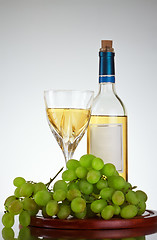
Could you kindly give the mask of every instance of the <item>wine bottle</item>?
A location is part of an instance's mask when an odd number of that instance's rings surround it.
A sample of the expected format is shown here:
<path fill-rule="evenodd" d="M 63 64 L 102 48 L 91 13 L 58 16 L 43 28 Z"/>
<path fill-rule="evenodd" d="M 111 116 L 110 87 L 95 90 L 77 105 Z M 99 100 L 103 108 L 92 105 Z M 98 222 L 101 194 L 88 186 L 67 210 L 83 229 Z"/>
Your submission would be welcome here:
<path fill-rule="evenodd" d="M 126 110 L 122 101 L 117 95 L 115 88 L 115 76 L 114 57 L 115 55 L 111 40 L 102 40 L 99 55 L 100 59 L 99 64 L 99 90 L 98 94 L 95 98 L 91 110 L 91 117 L 87 133 L 87 152 L 96 156 L 102 158 L 105 163 L 112 163 L 115 165 L 118 172 L 122 176 L 127 180 L 128 176 L 127 151 L 127 117 Z"/>

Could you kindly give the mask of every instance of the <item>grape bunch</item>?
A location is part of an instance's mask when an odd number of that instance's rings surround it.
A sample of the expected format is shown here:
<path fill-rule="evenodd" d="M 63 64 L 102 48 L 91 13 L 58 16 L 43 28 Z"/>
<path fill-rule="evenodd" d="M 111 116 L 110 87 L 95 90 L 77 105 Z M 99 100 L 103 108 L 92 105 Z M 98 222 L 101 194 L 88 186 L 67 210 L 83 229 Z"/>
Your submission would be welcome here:
<path fill-rule="evenodd" d="M 12 227 L 14 223 L 14 216 L 19 214 L 19 223 L 25 227 L 31 224 L 31 216 L 36 216 L 40 211 L 44 217 L 64 219 L 71 217 L 80 219 L 97 217 L 106 220 L 108 220 L 114 217 L 118 217 L 126 219 L 131 219 L 138 215 L 141 215 L 145 212 L 147 197 L 146 193 L 140 190 L 134 191 L 135 188 L 121 176 L 119 174 L 113 164 L 109 163 L 104 164 L 103 160 L 91 154 L 85 154 L 79 160 L 71 159 L 67 162 L 66 169 L 62 174 L 62 179 L 55 182 L 52 189 L 50 189 L 50 184 L 52 180 L 49 183 L 45 184 L 41 182 L 36 183 L 28 181 L 21 177 L 18 177 L 14 179 L 13 183 L 16 188 L 13 195 L 7 198 L 4 204 L 5 208 L 5 212 L 2 218 L 3 225 L 8 228 Z"/>

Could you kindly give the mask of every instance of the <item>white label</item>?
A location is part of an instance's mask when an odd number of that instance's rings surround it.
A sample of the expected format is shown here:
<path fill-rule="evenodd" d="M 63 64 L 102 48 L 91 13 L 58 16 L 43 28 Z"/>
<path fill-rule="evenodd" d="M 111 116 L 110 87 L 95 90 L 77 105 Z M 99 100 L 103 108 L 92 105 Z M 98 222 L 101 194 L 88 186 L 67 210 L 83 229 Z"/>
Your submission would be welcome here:
<path fill-rule="evenodd" d="M 90 153 L 98 157 L 102 158 L 105 163 L 109 162 L 115 165 L 117 171 L 122 172 L 123 170 L 123 139 L 122 128 L 122 124 L 91 124 L 90 127 Z"/>

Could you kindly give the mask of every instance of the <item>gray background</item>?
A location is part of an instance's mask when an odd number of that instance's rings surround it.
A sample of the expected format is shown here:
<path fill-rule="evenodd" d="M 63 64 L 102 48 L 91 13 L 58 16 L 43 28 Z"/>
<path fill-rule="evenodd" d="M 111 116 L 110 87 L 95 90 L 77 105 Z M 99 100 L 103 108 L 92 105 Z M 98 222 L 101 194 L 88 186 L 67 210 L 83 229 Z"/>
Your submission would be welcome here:
<path fill-rule="evenodd" d="M 156 104 L 157 98 L 156 94 L 157 82 L 156 72 L 157 66 L 156 55 L 157 49 L 157 0 L 151 0 L 75 0 L 0 0 L 0 167 L 1 171 L 0 178 L 0 211 L 3 211 L 3 203 L 6 197 L 13 194 L 14 188 L 11 181 L 17 176 L 23 176 L 27 180 L 42 181 L 46 183 L 63 165 L 63 155 L 47 124 L 45 113 L 43 97 L 43 91 L 50 88 L 57 89 L 89 89 L 98 92 L 98 54 L 101 39 L 113 39 L 116 55 L 116 88 L 128 111 L 129 155 L 129 181 L 148 193 L 149 198 L 147 206 L 148 209 L 157 209 L 157 196 L 156 192 L 157 146 L 156 140 L 157 132 L 157 109 Z M 77 148 L 74 157 L 78 159 L 82 154 L 86 153 L 86 136 Z"/>

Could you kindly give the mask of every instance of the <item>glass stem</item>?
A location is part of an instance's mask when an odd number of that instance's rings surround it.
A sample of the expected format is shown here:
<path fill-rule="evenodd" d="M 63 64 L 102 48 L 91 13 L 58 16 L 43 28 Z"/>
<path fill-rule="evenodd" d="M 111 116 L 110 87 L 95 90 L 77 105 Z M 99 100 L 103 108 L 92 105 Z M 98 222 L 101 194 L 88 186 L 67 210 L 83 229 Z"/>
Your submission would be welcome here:
<path fill-rule="evenodd" d="M 67 161 L 72 158 L 72 157 L 74 153 L 74 150 L 73 152 L 71 148 L 69 151 L 69 143 L 67 142 L 68 143 L 63 143 L 63 149 L 62 149 L 65 160 L 65 166 L 67 162 Z"/>

